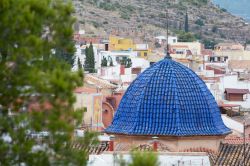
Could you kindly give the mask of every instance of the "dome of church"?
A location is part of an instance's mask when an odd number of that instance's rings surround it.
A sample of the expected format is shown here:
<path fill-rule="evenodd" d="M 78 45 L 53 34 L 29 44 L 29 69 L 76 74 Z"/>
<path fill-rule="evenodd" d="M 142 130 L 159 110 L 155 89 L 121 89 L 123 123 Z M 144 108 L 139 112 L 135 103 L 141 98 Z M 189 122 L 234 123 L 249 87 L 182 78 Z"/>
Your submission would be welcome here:
<path fill-rule="evenodd" d="M 170 59 L 165 59 L 153 65 L 137 77 L 129 87 L 124 95 L 116 112 L 112 123 L 105 131 L 106 133 L 132 135 L 148 135 L 169 136 L 218 135 L 225 135 L 231 132 L 223 123 L 217 103 L 205 84 L 192 70 L 181 64 Z"/>

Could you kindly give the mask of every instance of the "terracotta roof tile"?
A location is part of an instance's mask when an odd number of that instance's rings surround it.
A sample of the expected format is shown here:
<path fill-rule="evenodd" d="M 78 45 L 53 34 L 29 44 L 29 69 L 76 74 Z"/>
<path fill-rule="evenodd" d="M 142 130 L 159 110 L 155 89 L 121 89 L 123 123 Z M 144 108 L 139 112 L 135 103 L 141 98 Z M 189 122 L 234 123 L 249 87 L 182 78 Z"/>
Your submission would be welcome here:
<path fill-rule="evenodd" d="M 245 158 L 245 162 L 247 165 L 245 166 L 249 166 L 250 164 L 250 145 L 248 144 L 247 143 L 244 149 L 244 145 L 237 145 L 229 144 L 225 143 L 227 144 L 221 144 L 220 147 L 219 154 L 216 161 L 214 165 L 217 166 L 238 166 L 243 165 L 244 158 Z"/>
<path fill-rule="evenodd" d="M 79 87 L 75 89 L 74 92 L 77 93 L 97 93 L 95 89 L 84 87 Z"/>
<path fill-rule="evenodd" d="M 248 94 L 249 93 L 249 89 L 239 89 L 229 88 L 225 88 L 225 93 L 234 94 Z"/>

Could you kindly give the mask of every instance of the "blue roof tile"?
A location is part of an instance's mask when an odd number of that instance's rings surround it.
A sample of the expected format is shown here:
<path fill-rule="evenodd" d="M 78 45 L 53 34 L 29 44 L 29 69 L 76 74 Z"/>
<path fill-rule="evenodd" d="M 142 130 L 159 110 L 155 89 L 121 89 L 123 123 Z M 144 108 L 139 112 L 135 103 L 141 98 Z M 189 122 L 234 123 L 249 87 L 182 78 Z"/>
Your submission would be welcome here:
<path fill-rule="evenodd" d="M 179 63 L 169 59 L 164 59 L 143 72 L 137 78 L 130 86 L 127 90 L 122 99 L 118 109 L 115 114 L 112 124 L 106 130 L 107 133 L 111 133 L 131 135 L 155 135 L 178 136 L 207 135 L 224 135 L 230 133 L 230 131 L 223 123 L 217 103 L 203 81 L 190 69 Z"/>

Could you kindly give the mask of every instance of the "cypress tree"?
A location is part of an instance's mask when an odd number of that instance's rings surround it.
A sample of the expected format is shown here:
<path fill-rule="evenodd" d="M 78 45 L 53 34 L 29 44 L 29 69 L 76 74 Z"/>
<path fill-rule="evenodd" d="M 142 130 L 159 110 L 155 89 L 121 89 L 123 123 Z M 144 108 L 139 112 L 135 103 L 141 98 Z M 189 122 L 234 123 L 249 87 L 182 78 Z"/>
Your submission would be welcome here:
<path fill-rule="evenodd" d="M 88 73 L 90 68 L 89 63 L 89 49 L 87 46 L 85 49 L 85 58 L 84 67 L 85 71 L 88 71 Z"/>
<path fill-rule="evenodd" d="M 114 66 L 113 63 L 112 57 L 110 60 L 110 66 Z"/>
<path fill-rule="evenodd" d="M 90 73 L 94 73 L 95 71 L 95 60 L 93 46 L 91 41 L 89 48 L 89 59 Z"/>
<path fill-rule="evenodd" d="M 95 71 L 95 60 L 93 46 L 91 42 L 89 47 L 86 47 L 85 52 L 85 63 L 84 67 L 85 65 L 85 70 L 89 72 L 90 73 L 94 73 Z"/>
<path fill-rule="evenodd" d="M 185 30 L 184 28 L 185 32 L 189 32 L 189 28 L 188 19 L 188 13 L 186 11 L 185 22 Z"/>
<path fill-rule="evenodd" d="M 103 57 L 102 61 L 101 62 L 101 67 L 107 67 L 107 61 L 106 57 Z"/>
<path fill-rule="evenodd" d="M 78 70 L 81 70 L 82 69 L 82 65 L 80 61 L 80 58 L 78 56 L 77 66 L 78 64 Z"/>

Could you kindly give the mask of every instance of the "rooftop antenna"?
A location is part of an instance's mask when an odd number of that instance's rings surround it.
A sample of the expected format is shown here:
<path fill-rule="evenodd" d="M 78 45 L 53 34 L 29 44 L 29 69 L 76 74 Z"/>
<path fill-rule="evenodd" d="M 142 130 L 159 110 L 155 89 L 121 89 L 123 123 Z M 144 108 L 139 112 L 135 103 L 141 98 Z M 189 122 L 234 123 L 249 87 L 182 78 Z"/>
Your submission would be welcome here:
<path fill-rule="evenodd" d="M 165 58 L 168 59 L 172 59 L 171 55 L 170 57 L 169 48 L 169 42 L 168 44 L 169 37 L 168 32 L 169 34 L 169 17 L 168 12 L 168 8 L 167 6 L 166 12 L 167 26 L 167 40 L 166 38 L 167 42 L 166 54 Z"/>

